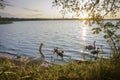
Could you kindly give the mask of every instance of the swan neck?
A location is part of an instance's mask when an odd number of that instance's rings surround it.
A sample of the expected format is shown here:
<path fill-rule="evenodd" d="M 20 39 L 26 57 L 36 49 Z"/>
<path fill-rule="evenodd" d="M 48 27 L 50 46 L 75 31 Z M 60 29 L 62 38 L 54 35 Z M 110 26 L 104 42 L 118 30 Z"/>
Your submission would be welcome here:
<path fill-rule="evenodd" d="M 42 49 L 43 45 L 41 43 L 39 50 L 40 53 L 42 58 L 45 58 L 44 53 L 43 55 Z"/>
<path fill-rule="evenodd" d="M 96 47 L 95 42 L 95 40 L 93 46 L 94 44 L 94 49 Z"/>

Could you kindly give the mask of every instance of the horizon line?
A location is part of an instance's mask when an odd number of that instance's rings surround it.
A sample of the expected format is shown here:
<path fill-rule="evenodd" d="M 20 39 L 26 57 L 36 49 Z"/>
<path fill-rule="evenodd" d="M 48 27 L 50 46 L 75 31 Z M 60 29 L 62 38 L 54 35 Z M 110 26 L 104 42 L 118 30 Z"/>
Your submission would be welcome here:
<path fill-rule="evenodd" d="M 56 19 L 61 20 L 92 20 L 96 18 L 23 18 L 11 17 L 0 17 L 1 18 L 16 19 L 30 19 L 43 20 L 41 19 L 48 20 L 58 20 Z M 107 20 L 115 19 L 120 20 L 120 18 L 103 18 L 103 20 L 107 19 L 105 20 L 109 19 Z"/>

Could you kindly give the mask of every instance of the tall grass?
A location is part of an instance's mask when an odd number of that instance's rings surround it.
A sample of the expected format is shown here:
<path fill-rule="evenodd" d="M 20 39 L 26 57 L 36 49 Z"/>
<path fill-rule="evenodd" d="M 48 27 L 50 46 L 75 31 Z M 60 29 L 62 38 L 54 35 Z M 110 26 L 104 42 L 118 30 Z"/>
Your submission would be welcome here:
<path fill-rule="evenodd" d="M 1 57 L 0 60 L 0 80 L 120 80 L 120 63 L 118 63 L 116 64 L 113 60 L 113 59 L 106 60 L 100 59 L 95 62 L 91 62 L 85 63 L 84 62 L 79 64 L 71 61 L 67 64 L 63 66 L 58 66 L 56 65 L 45 68 L 46 67 L 41 67 L 39 63 L 37 63 L 31 62 L 27 64 L 21 63 L 21 65 L 17 66 L 13 61 L 12 59 L 8 59 L 8 58 Z"/>

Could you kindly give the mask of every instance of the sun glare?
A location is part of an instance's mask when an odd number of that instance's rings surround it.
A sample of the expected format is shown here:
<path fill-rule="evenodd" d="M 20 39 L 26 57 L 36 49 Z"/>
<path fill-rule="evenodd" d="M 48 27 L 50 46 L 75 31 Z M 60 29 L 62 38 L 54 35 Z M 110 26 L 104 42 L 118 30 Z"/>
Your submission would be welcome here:
<path fill-rule="evenodd" d="M 85 12 L 80 14 L 80 18 L 84 19 L 87 18 L 88 18 L 88 14 L 89 13 Z"/>
<path fill-rule="evenodd" d="M 83 41 L 86 41 L 86 35 L 87 37 L 86 32 L 86 27 L 82 27 L 82 37 Z"/>

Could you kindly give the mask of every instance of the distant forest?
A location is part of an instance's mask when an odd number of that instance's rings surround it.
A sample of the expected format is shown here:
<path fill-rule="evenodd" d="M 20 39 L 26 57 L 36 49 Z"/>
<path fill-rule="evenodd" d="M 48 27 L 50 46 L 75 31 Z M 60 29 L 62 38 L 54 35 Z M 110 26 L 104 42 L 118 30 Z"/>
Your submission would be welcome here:
<path fill-rule="evenodd" d="M 75 18 L 10 18 L 4 17 L 0 17 L 0 21 L 33 21 L 46 20 L 93 20 L 88 18 L 83 19 Z M 103 19 L 106 20 L 120 20 L 120 18 L 116 19 Z"/>

